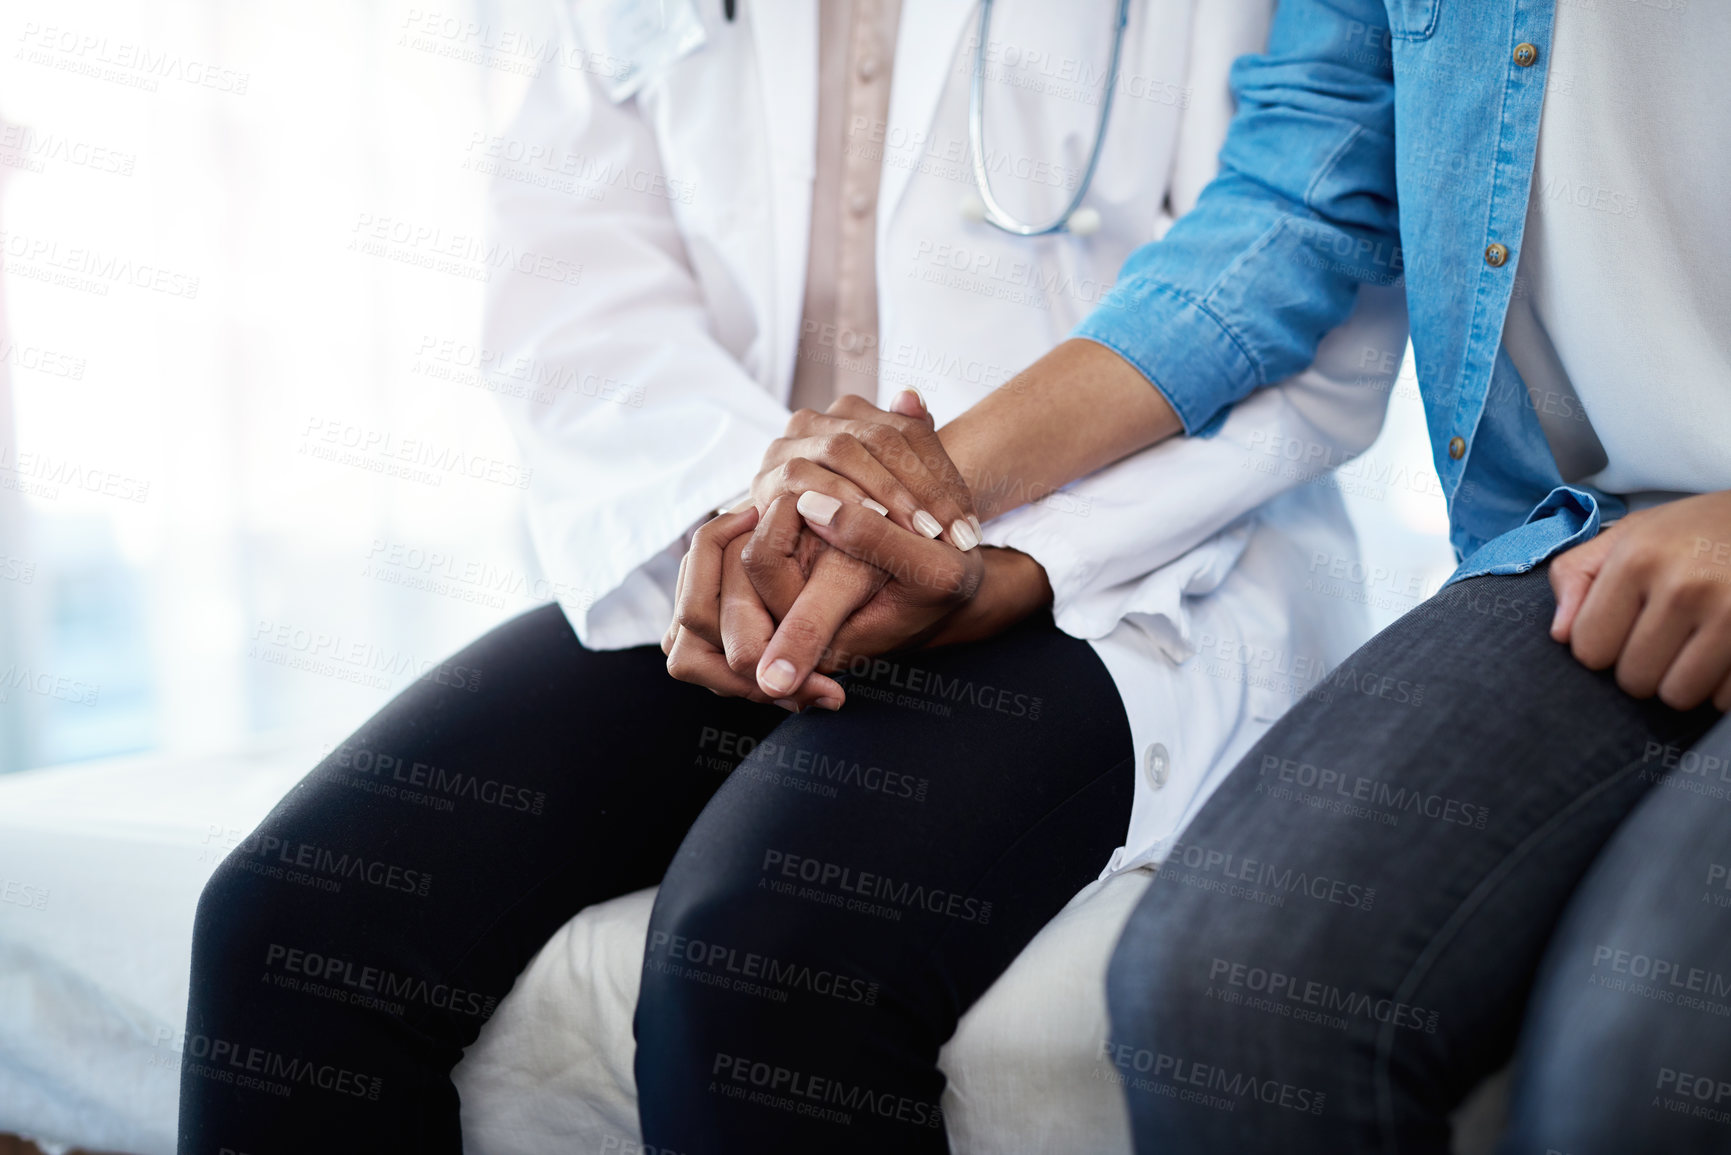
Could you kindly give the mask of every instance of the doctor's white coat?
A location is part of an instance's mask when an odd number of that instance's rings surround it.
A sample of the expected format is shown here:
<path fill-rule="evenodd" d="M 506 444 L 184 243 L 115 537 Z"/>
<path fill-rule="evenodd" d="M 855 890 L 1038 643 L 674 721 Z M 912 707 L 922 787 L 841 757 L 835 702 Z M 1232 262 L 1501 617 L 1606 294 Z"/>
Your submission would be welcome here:
<path fill-rule="evenodd" d="M 491 226 L 510 251 L 577 275 L 496 277 L 490 286 L 484 343 L 515 378 L 550 383 L 504 403 L 532 469 L 530 525 L 540 558 L 580 639 L 592 649 L 657 643 L 671 617 L 673 581 L 690 532 L 711 510 L 740 496 L 785 421 L 801 320 L 815 150 L 817 0 L 740 0 L 736 21 L 725 21 L 721 0 L 695 0 L 708 42 L 652 75 L 634 97 L 613 103 L 603 82 L 616 46 L 570 41 L 536 81 L 496 160 Z M 1238 405 L 1216 432 L 1161 444 L 987 524 L 986 543 L 1023 549 L 1047 568 L 1059 627 L 1092 643 L 1118 684 L 1137 748 L 1137 794 L 1125 841 L 1108 871 L 1159 860 L 1220 778 L 1274 718 L 1364 639 L 1364 610 L 1320 578 L 1356 555 L 1356 542 L 1326 469 L 1375 440 L 1407 331 L 1399 288 L 1363 289 L 1353 318 L 1328 337 L 1313 368 Z M 966 121 L 979 7 L 971 0 L 904 0 L 887 124 L 851 126 L 849 146 L 883 148 L 878 204 L 879 404 L 917 386 L 941 426 L 1053 346 L 1100 300 L 1131 250 L 1161 235 L 1210 179 L 1232 109 L 1226 73 L 1234 57 L 1261 48 L 1273 0 L 1135 0 L 1100 163 L 1086 201 L 1103 219 L 1093 235 L 1015 238 L 963 217 L 958 205 L 974 190 Z M 1093 143 L 1116 0 L 1004 2 L 985 45 L 987 154 L 996 197 L 1022 219 L 1050 219 L 1068 198 Z"/>

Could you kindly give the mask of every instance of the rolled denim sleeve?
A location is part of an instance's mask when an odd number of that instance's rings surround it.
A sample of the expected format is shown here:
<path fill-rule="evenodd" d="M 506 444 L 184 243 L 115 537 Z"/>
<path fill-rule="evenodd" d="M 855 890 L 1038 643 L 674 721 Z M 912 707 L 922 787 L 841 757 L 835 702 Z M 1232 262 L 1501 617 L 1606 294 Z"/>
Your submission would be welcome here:
<path fill-rule="evenodd" d="M 1242 57 L 1232 68 L 1232 87 L 1239 106 L 1221 154 L 1221 172 L 1164 238 L 1134 251 L 1106 299 L 1072 334 L 1107 346 L 1135 365 L 1170 402 L 1190 434 L 1206 429 L 1235 401 L 1307 368 L 1325 334 L 1349 316 L 1360 283 L 1391 284 L 1400 276 L 1395 175 L 1394 88 L 1387 19 L 1381 0 L 1281 0 L 1265 55 Z"/>

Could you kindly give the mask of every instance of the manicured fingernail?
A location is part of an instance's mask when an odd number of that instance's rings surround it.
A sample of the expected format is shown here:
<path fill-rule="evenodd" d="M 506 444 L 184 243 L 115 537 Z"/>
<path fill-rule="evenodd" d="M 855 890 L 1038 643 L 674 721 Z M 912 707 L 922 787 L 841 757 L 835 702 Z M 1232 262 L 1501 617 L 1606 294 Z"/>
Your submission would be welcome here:
<path fill-rule="evenodd" d="M 970 514 L 967 519 L 975 532 L 977 538 L 983 540 L 983 529 L 981 524 L 976 516 Z"/>
<path fill-rule="evenodd" d="M 798 713 L 800 708 L 797 702 L 792 699 L 783 698 L 774 700 L 774 704 L 783 709 L 793 713 Z"/>
<path fill-rule="evenodd" d="M 784 659 L 778 659 L 759 672 L 758 678 L 760 683 L 769 693 L 784 694 L 792 690 L 796 671 L 792 664 Z"/>
<path fill-rule="evenodd" d="M 914 406 L 921 412 L 927 411 L 922 395 L 917 390 L 910 388 L 904 388 L 897 397 L 897 402 L 904 406 L 911 399 Z"/>
<path fill-rule="evenodd" d="M 881 516 L 887 516 L 889 512 L 887 507 L 867 497 L 862 503 L 864 507 Z"/>
<path fill-rule="evenodd" d="M 820 491 L 808 490 L 801 494 L 796 507 L 799 513 L 810 521 L 821 526 L 829 526 L 842 503 L 837 499 Z"/>
<path fill-rule="evenodd" d="M 968 521 L 964 519 L 956 519 L 950 527 L 951 540 L 958 549 L 964 552 L 970 551 L 979 544 L 980 538 Z"/>
<path fill-rule="evenodd" d="M 929 538 L 937 539 L 942 533 L 944 528 L 931 513 L 920 509 L 914 514 L 912 519 L 916 529 Z"/>
<path fill-rule="evenodd" d="M 837 711 L 843 703 L 838 699 L 829 697 L 825 697 L 815 700 L 814 705 L 819 708 L 830 711 Z"/>
<path fill-rule="evenodd" d="M 1563 619 L 1563 607 L 1559 604 L 1556 609 L 1551 626 L 1551 632 L 1554 636 L 1559 630 Z"/>

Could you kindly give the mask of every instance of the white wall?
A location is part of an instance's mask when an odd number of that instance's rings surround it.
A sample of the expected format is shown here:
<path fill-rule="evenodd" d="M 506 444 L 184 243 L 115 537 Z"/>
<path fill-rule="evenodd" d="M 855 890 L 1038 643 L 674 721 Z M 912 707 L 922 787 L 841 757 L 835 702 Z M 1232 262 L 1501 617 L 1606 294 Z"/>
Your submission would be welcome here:
<path fill-rule="evenodd" d="M 5 185 L 0 217 L 12 333 L 0 370 L 11 369 L 18 455 L 0 462 L 0 486 L 25 489 L 23 525 L 0 523 L 0 581 L 23 616 L 0 645 L 1 769 L 139 748 L 205 749 L 278 728 L 339 737 L 413 676 L 398 669 L 437 658 L 536 599 L 526 590 L 536 577 L 520 527 L 518 490 L 452 474 L 408 480 L 306 455 L 309 428 L 512 461 L 516 452 L 479 375 L 439 379 L 433 350 L 473 346 L 482 291 L 473 266 L 440 273 L 409 264 L 430 245 L 387 245 L 383 255 L 352 250 L 359 222 L 390 216 L 450 238 L 480 234 L 485 181 L 471 144 L 506 124 L 532 69 L 561 66 L 540 58 L 549 10 L 538 0 L 219 2 L 215 0 L 7 0 L 0 8 L 0 112 L 13 125 L 0 140 Z M 400 566 L 374 567 L 376 542 L 487 568 L 505 594 L 458 582 L 437 593 L 387 583 L 437 575 Z M 358 662 L 331 655 L 315 670 L 288 668 L 301 636 L 336 639 Z M 279 626 L 299 631 L 287 645 L 257 645 Z"/>

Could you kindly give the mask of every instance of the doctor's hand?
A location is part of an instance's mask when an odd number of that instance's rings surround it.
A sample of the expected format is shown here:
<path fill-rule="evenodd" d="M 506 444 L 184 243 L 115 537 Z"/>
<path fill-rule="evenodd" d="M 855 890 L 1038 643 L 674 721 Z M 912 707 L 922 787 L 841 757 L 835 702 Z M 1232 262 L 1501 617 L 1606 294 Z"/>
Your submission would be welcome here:
<path fill-rule="evenodd" d="M 753 503 L 762 514 L 776 497 L 786 495 L 795 500 L 813 490 L 842 502 L 876 509 L 904 529 L 931 539 L 943 538 L 960 551 L 970 551 L 980 542 L 980 526 L 969 489 L 938 437 L 932 417 L 915 391 L 903 390 L 886 412 L 858 395 L 843 395 L 823 414 L 801 409 L 792 415 L 785 435 L 771 444 L 750 490 Z"/>
<path fill-rule="evenodd" d="M 846 698 L 837 682 L 821 674 L 808 675 L 794 692 L 765 694 L 753 676 L 759 658 L 775 626 L 744 572 L 742 560 L 750 533 L 759 521 L 757 510 L 749 508 L 719 515 L 699 528 L 681 564 L 675 594 L 675 615 L 661 643 L 669 673 L 677 679 L 705 686 L 717 694 L 776 704 L 795 711 L 811 705 L 837 709 Z"/>
<path fill-rule="evenodd" d="M 1683 499 L 1628 515 L 1595 538 L 1556 557 L 1548 574 L 1558 602 L 1551 632 L 1555 640 L 1569 644 L 1575 657 L 1592 670 L 1615 667 L 1617 684 L 1637 699 L 1657 696 L 1673 709 L 1688 710 L 1711 698 L 1717 710 L 1731 709 L 1731 492 L 1718 492 Z"/>

